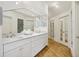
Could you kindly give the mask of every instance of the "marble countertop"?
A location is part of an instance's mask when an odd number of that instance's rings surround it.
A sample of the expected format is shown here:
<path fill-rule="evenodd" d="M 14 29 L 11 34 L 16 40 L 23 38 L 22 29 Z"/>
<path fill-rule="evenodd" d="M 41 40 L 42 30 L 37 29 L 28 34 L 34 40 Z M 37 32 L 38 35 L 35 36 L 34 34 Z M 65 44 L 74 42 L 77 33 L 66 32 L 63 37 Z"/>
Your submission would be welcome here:
<path fill-rule="evenodd" d="M 46 34 L 48 32 L 44 32 L 36 33 L 34 32 L 33 34 L 25 35 L 20 35 L 10 38 L 3 38 L 3 42 L 5 43 L 2 44 L 5 44 L 13 42 L 20 40 L 27 38 L 29 38 L 34 36 L 43 35 L 41 34 Z"/>

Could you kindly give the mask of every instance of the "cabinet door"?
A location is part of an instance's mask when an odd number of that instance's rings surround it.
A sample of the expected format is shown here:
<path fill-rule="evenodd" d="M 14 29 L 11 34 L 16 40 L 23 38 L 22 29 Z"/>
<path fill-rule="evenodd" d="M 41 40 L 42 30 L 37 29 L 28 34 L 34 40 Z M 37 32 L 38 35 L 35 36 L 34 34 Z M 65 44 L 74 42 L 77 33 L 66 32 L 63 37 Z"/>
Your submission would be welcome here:
<path fill-rule="evenodd" d="M 20 46 L 19 47 L 6 52 L 4 54 L 5 57 L 31 57 L 32 55 L 31 44 L 29 43 L 25 44 L 24 44 Z"/>
<path fill-rule="evenodd" d="M 27 43 L 28 44 L 24 44 L 22 47 L 22 50 L 21 51 L 22 55 L 20 56 L 25 57 L 32 57 L 32 50 L 31 43 Z"/>
<path fill-rule="evenodd" d="M 10 51 L 4 53 L 4 57 L 20 57 L 21 55 L 21 51 L 18 50 L 20 50 L 19 46 L 18 48 L 13 49 Z"/>
<path fill-rule="evenodd" d="M 46 35 L 37 36 L 36 41 L 32 41 L 32 55 L 34 56 L 42 50 L 48 43 L 47 44 L 48 39 L 48 35 L 44 34 Z"/>

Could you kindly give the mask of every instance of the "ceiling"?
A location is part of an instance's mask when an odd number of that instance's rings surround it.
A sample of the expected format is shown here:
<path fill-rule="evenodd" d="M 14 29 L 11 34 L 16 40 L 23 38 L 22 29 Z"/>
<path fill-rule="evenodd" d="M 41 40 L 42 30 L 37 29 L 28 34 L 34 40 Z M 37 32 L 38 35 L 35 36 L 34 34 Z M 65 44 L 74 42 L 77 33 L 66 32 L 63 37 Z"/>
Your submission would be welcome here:
<path fill-rule="evenodd" d="M 0 5 L 3 9 L 4 11 L 8 11 L 14 9 L 20 9 L 22 10 L 17 10 L 22 12 L 23 10 L 23 14 L 25 12 L 27 14 L 28 14 L 27 11 L 29 10 L 32 14 L 33 17 L 33 14 L 37 16 L 46 15 L 47 11 L 46 12 L 47 9 L 45 5 L 46 4 L 41 3 L 43 2 L 37 1 L 0 1 Z M 26 8 L 26 12 L 25 10 Z M 17 2 L 17 3 L 16 4 L 16 2 Z M 23 8 L 24 9 L 22 9 L 22 8 Z"/>
<path fill-rule="evenodd" d="M 4 1 L 0 2 L 0 6 L 3 7 L 3 10 L 8 10 L 20 8 L 24 8 L 25 9 L 15 10 L 20 12 L 23 13 L 28 14 L 32 16 L 37 15 L 37 16 L 40 15 L 47 15 L 48 13 L 48 17 L 49 19 L 53 17 L 58 15 L 67 11 L 71 8 L 71 2 L 67 1 L 5 1 L 3 2 Z M 31 11 L 26 11 L 27 9 Z M 17 2 L 17 3 L 16 4 L 16 2 Z"/>
<path fill-rule="evenodd" d="M 14 12 L 21 13 L 26 15 L 29 16 L 33 17 L 36 16 L 33 12 L 25 8 L 21 8 L 23 9 L 17 9 L 12 11 Z"/>
<path fill-rule="evenodd" d="M 71 8 L 71 2 L 69 1 L 56 1 L 52 2 L 48 2 L 48 15 L 49 19 L 53 17 L 63 13 L 67 11 Z"/>

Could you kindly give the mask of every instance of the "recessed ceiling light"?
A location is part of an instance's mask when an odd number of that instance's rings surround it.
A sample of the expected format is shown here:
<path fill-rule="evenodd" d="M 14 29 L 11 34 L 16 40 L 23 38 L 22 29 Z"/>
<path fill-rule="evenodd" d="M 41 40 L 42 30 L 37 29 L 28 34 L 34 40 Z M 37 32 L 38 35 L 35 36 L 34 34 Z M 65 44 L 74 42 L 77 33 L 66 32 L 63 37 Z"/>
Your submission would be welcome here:
<path fill-rule="evenodd" d="M 16 5 L 20 3 L 16 2 Z"/>
<path fill-rule="evenodd" d="M 57 8 L 59 8 L 59 6 L 57 5 L 54 6 Z"/>

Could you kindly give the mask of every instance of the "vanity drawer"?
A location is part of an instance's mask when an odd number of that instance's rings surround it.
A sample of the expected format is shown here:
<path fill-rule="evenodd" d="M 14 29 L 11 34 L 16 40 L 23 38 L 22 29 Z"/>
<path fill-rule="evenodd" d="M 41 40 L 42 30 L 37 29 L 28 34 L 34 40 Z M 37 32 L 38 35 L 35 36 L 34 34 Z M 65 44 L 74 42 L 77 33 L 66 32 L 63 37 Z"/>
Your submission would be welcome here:
<path fill-rule="evenodd" d="M 19 49 L 19 47 L 16 48 L 10 51 L 6 52 L 4 52 L 4 57 L 20 57 L 21 55 Z"/>
<path fill-rule="evenodd" d="M 49 39 L 48 38 L 48 34 L 40 34 L 42 35 L 34 36 L 32 40 L 32 41 L 43 40 Z"/>
<path fill-rule="evenodd" d="M 18 41 L 7 43 L 9 44 L 4 44 L 4 52 L 5 52 L 9 51 L 13 49 L 26 43 L 29 44 L 27 43 L 31 42 L 31 38 L 27 39 L 25 39 Z"/>
<path fill-rule="evenodd" d="M 32 41 L 32 47 L 38 46 L 44 42 L 41 38 L 40 40 L 34 41 Z"/>
<path fill-rule="evenodd" d="M 48 43 L 48 35 L 46 33 L 45 35 L 41 35 L 36 37 L 33 39 L 32 40 L 32 46 L 33 48 L 37 46 L 43 45 L 43 44 L 47 45 Z"/>
<path fill-rule="evenodd" d="M 32 47 L 31 49 L 31 44 L 26 44 L 28 43 L 24 44 L 21 46 L 17 47 L 10 51 L 8 51 L 4 53 L 4 57 L 31 57 L 32 55 L 32 49 L 31 51 Z"/>

